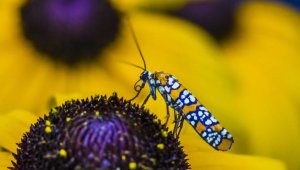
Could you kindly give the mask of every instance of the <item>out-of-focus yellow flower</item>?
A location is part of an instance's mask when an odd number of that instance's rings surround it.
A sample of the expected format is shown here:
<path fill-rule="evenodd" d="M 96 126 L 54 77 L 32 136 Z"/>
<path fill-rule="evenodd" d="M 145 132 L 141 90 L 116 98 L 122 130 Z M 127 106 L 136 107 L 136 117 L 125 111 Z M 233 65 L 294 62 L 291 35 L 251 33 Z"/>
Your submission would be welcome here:
<path fill-rule="evenodd" d="M 297 152 L 288 146 L 297 145 L 294 139 L 298 139 L 296 126 L 298 125 L 295 107 L 283 100 L 288 97 L 275 90 L 268 87 L 275 87 L 262 76 L 258 75 L 258 79 L 253 79 L 246 81 L 242 84 L 239 82 L 248 72 L 245 65 L 241 65 L 231 62 L 242 54 L 244 58 L 247 51 L 243 53 L 234 52 L 238 56 L 224 61 L 221 59 L 222 54 L 212 39 L 189 23 L 173 18 L 156 14 L 148 14 L 132 12 L 130 19 L 134 27 L 145 57 L 149 71 L 161 70 L 172 74 L 178 78 L 182 84 L 188 88 L 220 121 L 228 129 L 233 133 L 236 142 L 233 147 L 235 151 L 250 153 L 258 153 L 264 155 L 268 155 L 288 161 L 290 157 L 298 158 Z M 77 93 L 87 96 L 95 94 L 110 94 L 114 91 L 127 98 L 133 97 L 134 93 L 132 86 L 142 71 L 121 62 L 128 61 L 136 64 L 143 65 L 140 58 L 127 25 L 123 24 L 121 38 L 101 53 L 105 58 L 92 64 L 83 64 L 71 69 L 66 66 L 52 62 L 45 58 L 25 40 L 20 30 L 18 9 L 23 2 L 5 0 L 0 2 L 1 17 L 0 22 L 7 27 L 1 31 L 1 65 L 0 82 L 3 86 L 0 91 L 1 96 L 0 101 L 2 105 L 0 112 L 5 112 L 14 108 L 20 108 L 37 113 L 44 113 L 49 103 L 49 97 L 59 93 Z M 214 153 L 201 139 L 186 122 L 181 136 L 182 142 L 191 160 L 202 154 L 195 151 Z M 212 163 L 213 164 L 217 158 L 227 160 L 230 165 L 223 165 L 232 169 L 231 165 L 238 163 L 237 169 L 242 169 L 251 164 L 255 167 L 259 168 L 268 166 L 280 169 L 285 168 L 281 163 L 260 159 L 235 156 L 231 157 L 223 153 L 218 153 Z M 154 113 L 161 113 L 165 108 L 165 102 L 160 98 L 156 101 L 150 100 L 146 106 Z M 237 81 L 228 68 L 232 67 L 235 72 L 237 68 L 246 70 Z M 285 115 L 290 114 L 284 123 L 288 122 L 289 131 L 281 126 L 282 114 L 276 115 L 280 111 Z M 146 88 L 135 102 L 141 102 L 149 92 Z M 13 152 L 14 146 L 4 142 L 3 146 Z M 262 88 L 256 84 L 257 80 L 268 84 Z M 10 139 L 4 126 L 0 131 Z M 230 49 L 238 46 L 227 46 L 226 51 L 232 51 Z M 195 161 L 193 166 L 197 168 L 200 161 Z M 277 100 L 276 102 L 264 104 L 263 102 Z M 288 147 L 288 154 L 281 155 Z M 162 119 L 166 115 L 157 115 Z M 285 146 L 281 148 L 283 138 Z M 285 136 L 278 139 L 278 134 Z M 288 163 L 296 164 L 294 160 Z M 273 120 L 267 121 L 271 116 Z M 295 143 L 289 143 L 287 139 Z M 277 103 L 275 107 L 272 103 Z M 206 164 L 210 167 L 214 165 Z M 290 85 L 294 85 L 291 81 Z M 20 137 L 14 139 L 19 140 Z"/>
<path fill-rule="evenodd" d="M 237 75 L 235 97 L 235 105 L 239 112 L 233 116 L 241 123 L 246 133 L 237 135 L 244 139 L 243 148 L 240 152 L 264 155 L 278 158 L 287 162 L 289 169 L 299 169 L 300 149 L 299 145 L 300 135 L 299 123 L 300 119 L 299 105 L 300 93 L 299 86 L 300 88 L 300 57 L 299 47 L 300 45 L 300 14 L 289 7 L 279 4 L 268 2 L 252 2 L 244 4 L 238 11 L 237 15 L 237 22 L 236 35 L 224 45 L 225 61 L 232 70 Z"/>
<path fill-rule="evenodd" d="M 192 169 L 198 169 L 221 170 L 231 170 L 235 169 L 254 170 L 262 170 L 270 168 L 276 170 L 284 170 L 285 166 L 281 161 L 275 160 L 262 157 L 248 156 L 244 155 L 232 154 L 214 151 L 213 152 L 209 151 L 207 152 L 199 150 L 193 146 L 186 145 L 185 148 Z M 6 127 L 5 129 L 1 128 L 0 132 L 0 136 L 5 136 L 5 138 L 1 138 L 0 146 L 5 147 L 8 151 L 0 151 L 0 168 L 4 169 L 11 166 L 11 161 L 14 160 L 10 152 L 15 152 L 17 147 L 15 143 L 20 142 L 23 133 L 29 130 L 29 126 L 36 121 L 37 116 L 28 112 L 20 111 L 15 111 L 10 113 L 0 115 L 0 124 L 2 124 Z M 189 136 L 183 135 L 182 134 L 181 139 Z M 25 115 L 28 119 L 22 119 Z"/>
<path fill-rule="evenodd" d="M 50 96 L 60 93 L 72 93 L 77 92 L 84 95 L 111 93 L 116 90 L 122 95 L 129 97 L 134 95 L 132 88 L 133 84 L 139 76 L 140 70 L 121 63 L 123 61 L 129 61 L 133 63 L 139 63 L 141 60 L 138 54 L 127 24 L 123 24 L 120 38 L 113 44 L 102 52 L 100 59 L 92 63 L 83 63 L 71 68 L 63 64 L 51 61 L 49 58 L 37 51 L 30 41 L 25 39 L 20 25 L 20 8 L 24 1 L 11 1 L 5 0 L 1 2 L 1 16 L 0 23 L 5 26 L 1 31 L 0 46 L 1 55 L 0 59 L 1 67 L 0 79 L 1 88 L 0 92 L 1 96 L 0 100 L 2 104 L 0 111 L 3 112 L 16 108 L 20 108 L 31 111 L 35 113 L 40 113 L 44 112 L 48 105 Z M 158 15 L 148 15 L 140 13 L 134 13 L 130 20 L 133 24 L 135 28 L 146 56 L 149 67 L 155 66 L 155 69 L 170 68 L 170 71 L 177 67 L 189 69 L 187 72 L 196 70 L 196 66 L 192 59 L 183 67 L 181 66 L 181 60 L 175 59 L 174 56 L 181 53 L 179 57 L 191 58 L 193 56 L 203 55 L 203 69 L 211 69 L 216 71 L 221 74 L 227 74 L 222 72 L 222 64 L 218 63 L 212 56 L 218 55 L 208 37 L 189 25 L 175 19 Z M 177 42 L 181 49 L 173 50 L 173 46 L 170 42 Z M 178 24 L 183 25 L 184 28 L 174 29 Z M 195 34 L 202 38 L 194 38 Z M 213 64 L 206 66 L 205 62 Z M 212 79 L 209 74 L 205 77 Z M 171 60 L 177 63 L 178 64 L 172 64 Z M 195 74 L 196 73 L 192 73 L 188 76 Z"/>

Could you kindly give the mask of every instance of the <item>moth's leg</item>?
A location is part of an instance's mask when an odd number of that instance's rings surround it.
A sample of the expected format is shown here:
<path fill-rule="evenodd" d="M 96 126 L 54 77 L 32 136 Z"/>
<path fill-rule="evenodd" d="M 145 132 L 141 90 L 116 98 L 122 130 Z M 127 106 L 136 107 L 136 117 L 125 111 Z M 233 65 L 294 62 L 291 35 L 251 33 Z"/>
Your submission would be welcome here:
<path fill-rule="evenodd" d="M 165 98 L 166 106 L 166 118 L 165 116 L 166 120 L 164 124 L 165 125 L 167 125 L 170 115 L 169 109 L 170 103 L 167 99 L 168 98 L 166 93 L 161 95 L 163 96 L 164 100 Z"/>
<path fill-rule="evenodd" d="M 180 122 L 180 118 L 178 114 L 177 116 L 176 110 L 174 108 L 174 125 L 173 134 L 175 138 L 177 135 L 176 136 L 178 128 Z"/>
<path fill-rule="evenodd" d="M 145 86 L 145 82 L 142 82 L 142 85 L 139 86 L 138 84 L 141 80 L 140 78 L 134 85 L 134 89 L 137 93 L 133 98 L 128 101 L 131 101 L 137 98 L 144 87 Z M 136 89 L 139 88 L 141 89 Z"/>
<path fill-rule="evenodd" d="M 180 133 L 183 127 L 183 124 L 185 119 L 183 113 L 182 115 L 182 111 L 179 115 L 180 119 L 179 117 L 180 120 L 178 128 L 178 131 L 176 135 L 176 138 L 179 138 Z"/>
<path fill-rule="evenodd" d="M 149 93 L 143 102 L 141 106 L 142 107 L 145 105 L 151 95 L 151 93 Z"/>
<path fill-rule="evenodd" d="M 167 103 L 166 106 L 166 120 L 164 124 L 165 125 L 167 125 L 170 115 L 169 109 L 169 105 Z"/>

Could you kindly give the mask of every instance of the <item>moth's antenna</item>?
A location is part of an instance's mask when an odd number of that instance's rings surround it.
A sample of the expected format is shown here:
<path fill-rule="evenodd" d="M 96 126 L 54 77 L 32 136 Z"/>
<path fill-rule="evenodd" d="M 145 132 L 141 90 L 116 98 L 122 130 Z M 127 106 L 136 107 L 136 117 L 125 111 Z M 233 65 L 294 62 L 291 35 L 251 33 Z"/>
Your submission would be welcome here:
<path fill-rule="evenodd" d="M 137 39 L 132 25 L 129 19 L 127 19 L 127 20 L 129 24 L 130 31 L 133 37 L 135 43 L 137 47 L 141 57 L 143 61 L 144 66 L 144 70 L 148 70 L 146 69 L 146 65 L 144 57 L 141 50 Z"/>
<path fill-rule="evenodd" d="M 122 63 L 130 65 L 134 67 L 139 68 L 143 70 L 145 69 L 142 67 L 127 61 L 119 61 Z"/>

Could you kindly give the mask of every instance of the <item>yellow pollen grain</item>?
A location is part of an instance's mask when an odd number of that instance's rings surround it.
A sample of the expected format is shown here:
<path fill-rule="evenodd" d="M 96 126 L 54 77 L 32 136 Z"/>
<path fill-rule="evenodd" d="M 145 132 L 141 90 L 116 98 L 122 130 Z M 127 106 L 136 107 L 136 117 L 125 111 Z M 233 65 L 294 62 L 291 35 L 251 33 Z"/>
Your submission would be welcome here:
<path fill-rule="evenodd" d="M 99 116 L 100 114 L 99 110 L 98 112 L 97 110 L 95 113 L 96 116 Z"/>
<path fill-rule="evenodd" d="M 124 155 L 122 155 L 121 158 L 124 162 L 126 160 L 126 156 Z"/>
<path fill-rule="evenodd" d="M 51 126 L 51 122 L 48 120 L 46 120 L 45 125 L 47 126 Z"/>
<path fill-rule="evenodd" d="M 156 164 L 156 159 L 154 158 L 150 158 L 150 160 L 155 166 Z"/>
<path fill-rule="evenodd" d="M 62 149 L 60 149 L 59 154 L 61 157 L 67 157 L 67 153 L 66 150 Z"/>
<path fill-rule="evenodd" d="M 47 133 L 51 133 L 52 131 L 51 127 L 47 126 L 46 128 L 45 126 L 45 132 Z"/>
<path fill-rule="evenodd" d="M 167 131 L 163 130 L 162 129 L 161 133 L 163 137 L 167 137 L 168 135 Z"/>
<path fill-rule="evenodd" d="M 134 162 L 130 162 L 129 165 L 129 169 L 131 170 L 135 170 L 137 168 L 137 164 Z"/>
<path fill-rule="evenodd" d="M 163 143 L 159 143 L 161 144 L 157 144 L 157 148 L 161 150 L 163 150 L 165 146 L 164 145 Z"/>
<path fill-rule="evenodd" d="M 153 119 L 153 123 L 158 123 L 158 119 Z"/>
<path fill-rule="evenodd" d="M 66 122 L 68 122 L 72 119 L 70 117 L 66 117 Z"/>
<path fill-rule="evenodd" d="M 52 113 L 55 113 L 53 114 L 58 113 L 57 109 L 56 108 L 52 108 Z"/>

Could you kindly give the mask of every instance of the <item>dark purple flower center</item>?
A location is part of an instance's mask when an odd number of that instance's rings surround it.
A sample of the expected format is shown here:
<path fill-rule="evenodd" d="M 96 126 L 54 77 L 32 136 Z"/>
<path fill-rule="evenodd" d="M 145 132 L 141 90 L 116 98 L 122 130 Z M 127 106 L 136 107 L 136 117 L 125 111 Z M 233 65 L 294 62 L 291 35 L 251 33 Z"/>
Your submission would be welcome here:
<path fill-rule="evenodd" d="M 73 148 L 68 150 L 77 159 L 86 160 L 82 162 L 88 163 L 94 166 L 101 165 L 101 167 L 110 167 L 118 164 L 118 160 L 123 156 L 124 157 L 136 158 L 144 150 L 139 142 L 138 137 L 133 134 L 128 127 L 128 123 L 124 122 L 123 120 L 112 117 L 78 116 L 73 119 L 69 124 L 63 136 L 64 140 L 64 148 Z"/>
<path fill-rule="evenodd" d="M 178 16 L 186 19 L 192 22 L 197 24 L 202 27 L 209 32 L 212 36 L 218 40 L 221 40 L 227 37 L 233 29 L 235 20 L 234 16 L 236 7 L 240 0 L 213 0 L 209 1 L 190 2 L 182 7 L 172 12 L 174 14 Z"/>
<path fill-rule="evenodd" d="M 116 38 L 119 31 L 120 23 L 120 17 L 118 12 L 112 8 L 111 4 L 106 0 L 29 0 L 21 7 L 21 13 L 23 32 L 27 39 L 31 41 L 34 46 L 41 52 L 46 54 L 57 61 L 61 61 L 71 65 L 83 60 L 89 60 L 97 57 L 103 48 L 113 41 Z"/>

